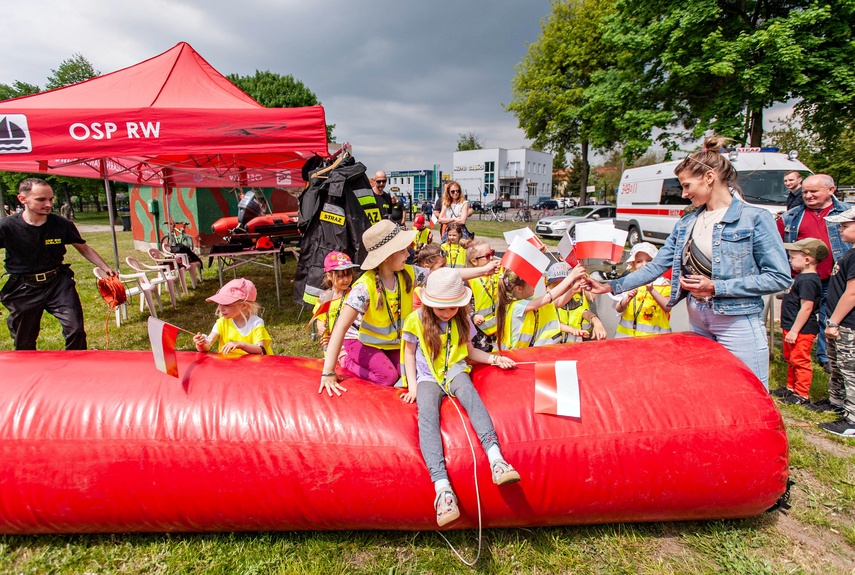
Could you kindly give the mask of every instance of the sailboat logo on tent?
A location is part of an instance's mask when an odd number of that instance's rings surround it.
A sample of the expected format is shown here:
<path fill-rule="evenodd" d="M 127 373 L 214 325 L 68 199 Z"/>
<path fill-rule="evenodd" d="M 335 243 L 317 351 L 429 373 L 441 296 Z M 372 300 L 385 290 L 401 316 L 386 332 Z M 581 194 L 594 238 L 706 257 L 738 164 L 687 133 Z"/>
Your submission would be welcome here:
<path fill-rule="evenodd" d="M 291 170 L 287 169 L 284 169 L 276 172 L 276 181 L 277 185 L 284 185 L 291 186 L 292 182 Z"/>
<path fill-rule="evenodd" d="M 27 153 L 32 152 L 32 145 L 26 116 L 22 114 L 8 114 L 10 115 L 0 116 L 0 154 Z"/>

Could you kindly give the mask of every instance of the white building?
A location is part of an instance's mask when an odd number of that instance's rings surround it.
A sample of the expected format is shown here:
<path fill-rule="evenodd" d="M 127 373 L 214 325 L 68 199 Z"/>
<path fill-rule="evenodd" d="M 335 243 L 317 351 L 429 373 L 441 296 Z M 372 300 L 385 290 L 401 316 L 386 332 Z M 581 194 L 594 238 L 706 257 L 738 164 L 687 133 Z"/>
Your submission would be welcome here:
<path fill-rule="evenodd" d="M 454 152 L 453 157 L 453 172 L 452 179 L 459 182 L 466 197 L 470 201 L 479 200 L 486 202 L 496 199 L 509 200 L 517 200 L 529 204 L 535 203 L 539 197 L 552 197 L 552 180 L 553 158 L 550 154 L 536 150 L 492 148 L 486 149 Z"/>

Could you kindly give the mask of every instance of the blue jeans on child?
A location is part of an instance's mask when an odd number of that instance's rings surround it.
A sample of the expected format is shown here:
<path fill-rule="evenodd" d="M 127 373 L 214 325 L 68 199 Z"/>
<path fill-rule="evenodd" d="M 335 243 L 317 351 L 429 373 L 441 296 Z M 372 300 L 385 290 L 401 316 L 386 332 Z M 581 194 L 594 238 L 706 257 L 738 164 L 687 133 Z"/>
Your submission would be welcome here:
<path fill-rule="evenodd" d="M 435 482 L 442 479 L 448 479 L 440 430 L 440 409 L 442 401 L 446 396 L 444 389 L 434 382 L 426 381 L 418 384 L 417 395 L 418 420 L 420 447 L 429 472 L 431 481 Z M 468 373 L 460 373 L 452 381 L 449 387 L 450 391 L 459 401 L 468 414 L 472 426 L 476 432 L 485 452 L 493 445 L 499 445 L 492 421 L 470 378 Z"/>
<path fill-rule="evenodd" d="M 715 314 L 712 307 L 714 302 L 700 302 L 689 296 L 687 303 L 690 324 L 693 332 L 718 342 L 750 368 L 768 391 L 769 367 L 768 342 L 762 317 L 762 312 L 744 315 L 723 315 Z"/>

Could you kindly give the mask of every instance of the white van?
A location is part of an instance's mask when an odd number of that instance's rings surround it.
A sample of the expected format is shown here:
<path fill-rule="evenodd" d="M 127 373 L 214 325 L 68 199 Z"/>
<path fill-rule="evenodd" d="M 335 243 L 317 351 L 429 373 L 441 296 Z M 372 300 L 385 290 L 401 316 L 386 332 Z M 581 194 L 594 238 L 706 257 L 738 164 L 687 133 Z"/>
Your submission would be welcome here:
<path fill-rule="evenodd" d="M 632 246 L 642 241 L 663 244 L 690 201 L 682 197 L 682 190 L 673 169 L 682 161 L 678 160 L 647 166 L 628 169 L 623 172 L 617 194 L 617 211 L 616 226 L 629 231 L 628 242 Z M 738 181 L 744 200 L 753 205 L 765 208 L 775 214 L 786 211 L 786 200 L 789 190 L 783 186 L 784 174 L 795 169 L 806 176 L 812 173 L 807 167 L 796 159 L 795 154 L 778 153 L 775 148 L 739 148 L 726 153 L 738 174 Z"/>

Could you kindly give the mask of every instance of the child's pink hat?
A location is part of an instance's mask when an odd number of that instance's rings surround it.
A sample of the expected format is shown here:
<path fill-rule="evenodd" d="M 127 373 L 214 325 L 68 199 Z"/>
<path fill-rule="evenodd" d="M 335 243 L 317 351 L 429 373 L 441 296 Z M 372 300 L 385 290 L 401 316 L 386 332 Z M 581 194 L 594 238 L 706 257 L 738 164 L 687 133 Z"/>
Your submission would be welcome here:
<path fill-rule="evenodd" d="M 332 251 L 324 258 L 324 272 L 336 271 L 359 267 L 358 265 L 353 263 L 350 257 L 345 253 L 337 251 Z"/>
<path fill-rule="evenodd" d="M 242 301 L 255 302 L 257 295 L 257 291 L 254 285 L 251 281 L 241 278 L 231 280 L 227 283 L 214 295 L 206 299 L 206 301 L 227 305 Z"/>

